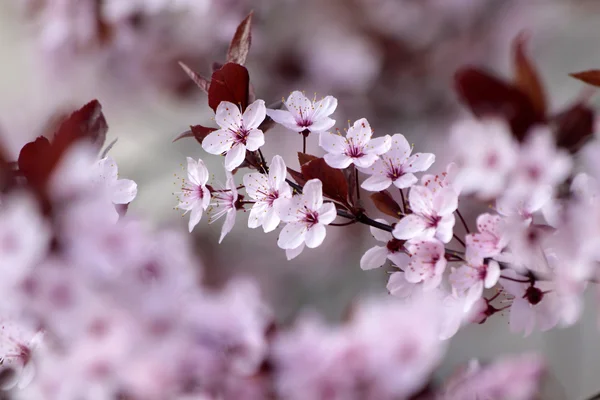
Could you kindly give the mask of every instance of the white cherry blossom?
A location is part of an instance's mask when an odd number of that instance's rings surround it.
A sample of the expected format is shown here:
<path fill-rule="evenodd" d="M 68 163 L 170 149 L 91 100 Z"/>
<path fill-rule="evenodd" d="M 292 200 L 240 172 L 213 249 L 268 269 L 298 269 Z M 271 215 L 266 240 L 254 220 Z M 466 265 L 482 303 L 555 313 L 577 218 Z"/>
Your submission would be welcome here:
<path fill-rule="evenodd" d="M 192 232 L 193 228 L 197 225 L 201 218 L 204 210 L 209 207 L 211 195 L 206 186 L 209 176 L 208 171 L 204 163 L 201 159 L 197 161 L 189 157 L 187 159 L 187 179 L 183 181 L 183 186 L 179 194 L 179 203 L 177 208 L 190 212 L 190 218 L 188 226 L 189 231 Z"/>
<path fill-rule="evenodd" d="M 322 182 L 317 179 L 311 179 L 305 185 L 303 189 L 303 193 L 281 202 L 278 205 L 278 209 L 279 215 L 282 221 L 288 223 L 281 232 L 278 239 L 278 246 L 283 249 L 296 249 L 303 244 L 310 248 L 318 247 L 323 241 L 326 235 L 326 230 L 325 226 L 333 222 L 336 217 L 336 209 L 334 204 L 330 202 L 326 203 L 323 202 L 322 188 Z"/>
<path fill-rule="evenodd" d="M 440 189 L 435 192 L 424 186 L 413 186 L 409 193 L 409 203 L 412 213 L 402 218 L 396 225 L 393 231 L 393 236 L 398 239 L 406 240 L 419 237 L 436 238 L 445 243 L 447 243 L 452 239 L 455 220 L 453 213 L 457 208 L 458 200 L 456 192 L 449 188 Z"/>
<path fill-rule="evenodd" d="M 362 168 L 370 167 L 379 158 L 378 156 L 385 153 L 390 149 L 391 143 L 391 139 L 389 135 L 382 137 L 371 139 L 373 132 L 367 120 L 363 118 L 356 121 L 347 131 L 346 137 L 330 132 L 325 132 L 320 135 L 319 141 L 319 145 L 328 152 L 324 157 L 327 164 L 334 168 L 344 169 L 352 164 Z"/>
<path fill-rule="evenodd" d="M 486 265 L 481 258 L 468 259 L 467 263 L 457 268 L 453 268 L 449 278 L 452 287 L 461 293 L 465 294 L 468 300 L 466 307 L 471 308 L 474 303 L 482 297 L 484 288 L 488 289 L 495 286 L 500 276 L 500 268 L 497 261 L 491 260 Z"/>
<path fill-rule="evenodd" d="M 107 192 L 113 204 L 128 204 L 137 196 L 137 185 L 134 181 L 127 179 L 118 179 L 118 167 L 115 161 L 112 157 L 108 156 L 96 162 L 92 169 L 91 179 L 95 184 L 104 188 Z"/>
<path fill-rule="evenodd" d="M 385 244 L 382 246 L 375 246 L 369 249 L 362 257 L 360 261 L 360 265 L 361 269 L 366 270 L 377 268 L 383 265 L 387 259 L 391 259 L 390 257 L 402 251 L 403 243 L 393 237 L 391 233 L 374 227 L 370 227 L 371 235 L 377 240 Z M 376 219 L 377 222 L 389 225 L 387 221 L 383 219 Z"/>
<path fill-rule="evenodd" d="M 226 183 L 224 189 L 213 192 L 213 196 L 214 202 L 210 204 L 209 213 L 210 213 L 209 224 L 214 222 L 224 216 L 225 216 L 225 221 L 222 227 L 219 243 L 221 243 L 227 234 L 232 230 L 235 223 L 237 208 L 238 193 L 232 173 L 226 171 Z"/>
<path fill-rule="evenodd" d="M 217 108 L 215 116 L 215 120 L 221 129 L 212 132 L 202 141 L 202 147 L 209 153 L 218 155 L 226 152 L 225 161 L 225 167 L 227 171 L 231 171 L 241 165 L 245 158 L 246 150 L 255 151 L 259 149 L 265 142 L 263 132 L 258 128 L 265 118 L 266 114 L 266 108 L 263 100 L 257 100 L 248 106 L 242 115 L 238 106 L 230 102 L 225 101 L 221 102 Z"/>
<path fill-rule="evenodd" d="M 271 161 L 268 177 L 258 172 L 246 174 L 243 178 L 244 185 L 249 196 L 256 201 L 251 210 L 248 221 L 248 225 L 251 229 L 262 225 L 265 232 L 273 231 L 280 224 L 280 219 L 277 213 L 276 204 L 283 199 L 292 197 L 292 192 L 290 187 L 286 180 L 287 169 L 282 157 L 276 154 Z"/>
<path fill-rule="evenodd" d="M 405 246 L 410 257 L 410 262 L 404 268 L 404 278 L 409 282 L 413 283 L 424 282 L 423 290 L 429 290 L 435 288 L 441 283 L 442 277 L 447 264 L 444 245 L 438 239 L 417 239 L 408 241 Z"/>
<path fill-rule="evenodd" d="M 465 194 L 476 193 L 483 198 L 492 198 L 504 190 L 507 178 L 514 168 L 517 157 L 518 147 L 511 135 L 510 128 L 504 121 L 493 119 L 485 120 L 464 120 L 457 123 L 452 127 L 451 138 L 451 143 L 456 153 L 457 163 L 460 169 L 455 182 Z"/>
<path fill-rule="evenodd" d="M 380 191 L 386 189 L 392 184 L 399 188 L 407 188 L 413 185 L 418 181 L 414 174 L 416 172 L 426 171 L 435 161 L 435 155 L 428 153 L 417 153 L 411 156 L 412 148 L 406 139 L 402 134 L 394 134 L 391 138 L 391 148 L 368 168 L 362 168 L 361 171 L 371 176 L 362 183 L 361 187 L 370 191 Z"/>
<path fill-rule="evenodd" d="M 276 122 L 291 130 L 299 133 L 307 130 L 314 133 L 318 133 L 326 131 L 334 127 L 335 121 L 329 117 L 335 110 L 337 106 L 337 98 L 328 96 L 318 101 L 310 101 L 301 91 L 293 91 L 284 103 L 286 106 L 287 110 L 281 110 L 267 109 L 266 114 Z"/>

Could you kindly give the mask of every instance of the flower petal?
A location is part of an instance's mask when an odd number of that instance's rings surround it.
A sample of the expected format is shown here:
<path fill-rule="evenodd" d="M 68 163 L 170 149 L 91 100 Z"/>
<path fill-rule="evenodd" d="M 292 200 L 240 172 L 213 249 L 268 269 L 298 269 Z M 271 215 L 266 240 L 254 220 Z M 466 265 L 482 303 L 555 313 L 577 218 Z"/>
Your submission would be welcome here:
<path fill-rule="evenodd" d="M 329 132 L 324 132 L 320 134 L 319 141 L 319 145 L 329 153 L 336 154 L 343 154 L 346 149 L 347 145 L 346 139 L 343 137 L 341 135 Z"/>
<path fill-rule="evenodd" d="M 251 151 L 255 151 L 259 149 L 260 147 L 264 145 L 265 141 L 263 132 L 261 130 L 257 129 L 251 129 L 246 139 L 246 148 Z"/>
<path fill-rule="evenodd" d="M 243 180 L 244 185 L 247 193 L 252 199 L 257 200 L 262 200 L 266 195 L 269 189 L 269 183 L 267 177 L 260 173 L 257 172 L 244 175 Z"/>
<path fill-rule="evenodd" d="M 366 118 L 362 118 L 354 122 L 353 126 L 349 128 L 346 136 L 348 140 L 352 140 L 355 145 L 366 145 L 370 140 L 372 136 L 372 130 L 369 123 Z"/>
<path fill-rule="evenodd" d="M 302 92 L 298 91 L 293 91 L 290 95 L 286 101 L 285 104 L 288 109 L 292 114 L 296 120 L 296 121 L 305 120 L 312 115 L 313 111 L 313 107 L 312 103 Z"/>
<path fill-rule="evenodd" d="M 328 96 L 314 103 L 314 111 L 312 117 L 313 123 L 318 121 L 327 119 L 326 117 L 330 116 L 335 110 L 337 108 L 338 102 L 336 98 L 332 96 Z M 333 121 L 335 124 L 335 120 L 330 120 Z M 324 129 L 329 129 L 328 127 Z M 314 132 L 313 129 L 310 130 Z"/>
<path fill-rule="evenodd" d="M 416 153 L 408 158 L 403 165 L 403 170 L 406 172 L 417 172 L 426 171 L 435 161 L 435 155 L 430 153 Z"/>
<path fill-rule="evenodd" d="M 319 217 L 319 223 L 326 225 L 328 225 L 334 221 L 337 215 L 336 207 L 333 203 L 329 202 L 324 204 L 318 209 Z"/>
<path fill-rule="evenodd" d="M 337 154 L 329 153 L 324 155 L 324 159 L 329 166 L 333 168 L 340 169 L 344 169 L 348 167 L 353 162 L 352 158 L 344 154 Z"/>
<path fill-rule="evenodd" d="M 310 210 L 319 210 L 323 204 L 322 186 L 322 182 L 318 179 L 312 179 L 305 183 L 303 190 L 303 199 Z"/>
<path fill-rule="evenodd" d="M 256 100 L 245 109 L 243 116 L 243 123 L 245 128 L 249 130 L 258 128 L 264 120 L 266 116 L 266 111 L 265 102 L 262 100 Z"/>
<path fill-rule="evenodd" d="M 293 249 L 286 249 L 285 254 L 286 252 L 286 257 L 288 261 L 293 259 L 297 257 L 297 256 L 301 254 L 305 247 L 305 245 L 303 242 L 301 245 Z"/>
<path fill-rule="evenodd" d="M 528 301 L 522 298 L 515 298 L 511 307 L 510 310 L 509 324 L 511 332 L 516 333 L 523 331 L 525 337 L 529 336 L 533 331 L 535 324 L 535 315 Z"/>
<path fill-rule="evenodd" d="M 352 158 L 352 162 L 358 167 L 363 168 L 367 168 L 374 164 L 373 163 L 379 159 L 378 155 L 372 154 L 363 154 L 362 156 L 358 157 Z"/>
<path fill-rule="evenodd" d="M 111 199 L 112 203 L 117 204 L 128 204 L 136 197 L 138 189 L 137 190 L 137 185 L 134 181 L 127 179 L 123 179 L 115 181 L 111 187 Z"/>
<path fill-rule="evenodd" d="M 202 148 L 206 151 L 211 154 L 219 155 L 230 149 L 232 145 L 233 141 L 230 132 L 221 129 L 212 132 L 203 139 L 202 144 Z"/>
<path fill-rule="evenodd" d="M 303 128 L 298 126 L 297 122 L 293 115 L 289 111 L 285 110 L 279 110 L 267 109 L 266 111 L 267 115 L 277 123 L 289 129 L 298 132 L 302 132 Z"/>
<path fill-rule="evenodd" d="M 262 225 L 267 211 L 267 207 L 268 207 L 266 203 L 256 203 L 252 208 L 249 215 L 248 220 L 248 227 L 252 229 L 256 228 Z"/>
<path fill-rule="evenodd" d="M 370 232 L 373 237 L 377 240 L 381 242 L 387 243 L 393 239 L 393 235 L 391 233 L 381 229 L 370 226 Z M 379 218 L 374 221 L 389 225 L 388 221 L 384 219 Z"/>
<path fill-rule="evenodd" d="M 365 148 L 366 153 L 371 154 L 380 155 L 385 153 L 390 150 L 392 141 L 390 135 L 385 135 L 387 136 L 375 138 L 369 141 L 368 145 Z"/>
<path fill-rule="evenodd" d="M 277 244 L 280 248 L 285 249 L 294 249 L 303 244 L 307 231 L 306 225 L 300 222 L 291 222 L 284 227 L 280 233 Z"/>
<path fill-rule="evenodd" d="M 283 182 L 284 184 L 287 174 L 287 169 L 284 161 L 282 157 L 276 154 L 273 158 L 269 167 L 269 176 L 268 178 L 270 187 L 278 191 Z"/>
<path fill-rule="evenodd" d="M 411 239 L 423 234 L 426 230 L 427 226 L 426 222 L 419 216 L 414 214 L 410 214 L 401 219 L 396 225 L 392 233 L 394 237 L 398 239 L 405 240 Z"/>
<path fill-rule="evenodd" d="M 457 209 L 458 205 L 458 195 L 453 189 L 449 188 L 443 188 L 437 191 L 436 192 L 433 198 L 433 208 L 439 216 L 443 216 L 452 214 Z"/>
<path fill-rule="evenodd" d="M 246 151 L 246 147 L 241 144 L 235 144 L 227 153 L 225 157 L 225 161 L 224 166 L 227 171 L 232 171 L 240 165 L 241 165 L 245 158 Z"/>
<path fill-rule="evenodd" d="M 413 186 L 409 193 L 409 202 L 411 210 L 415 213 L 423 215 L 430 215 L 433 210 L 433 195 L 432 191 L 425 187 L 421 186 Z"/>
<path fill-rule="evenodd" d="M 362 257 L 360 261 L 360 267 L 364 270 L 368 270 L 380 267 L 385 263 L 387 259 L 388 251 L 386 247 L 378 246 L 374 246 L 368 250 Z"/>
<path fill-rule="evenodd" d="M 280 219 L 274 207 L 269 207 L 266 212 L 262 223 L 264 232 L 267 233 L 272 231 L 276 229 L 280 222 Z"/>
<path fill-rule="evenodd" d="M 196 185 L 200 186 L 205 185 L 209 178 L 209 174 L 204 162 L 200 159 L 196 161 L 190 157 L 187 157 L 187 171 L 189 180 Z"/>
<path fill-rule="evenodd" d="M 322 244 L 326 236 L 326 229 L 324 225 L 319 223 L 313 226 L 307 231 L 305 239 L 306 246 L 310 248 L 315 248 Z"/>
<path fill-rule="evenodd" d="M 386 156 L 392 161 L 394 165 L 401 165 L 407 160 L 411 153 L 412 149 L 410 145 L 404 136 L 404 135 L 398 133 L 392 136 L 392 142 L 391 147 Z"/>
<path fill-rule="evenodd" d="M 230 102 L 226 101 L 222 101 L 218 106 L 215 115 L 215 121 L 219 126 L 222 130 L 226 130 L 231 129 L 235 131 L 239 130 L 242 125 L 242 115 L 238 106 Z"/>
<path fill-rule="evenodd" d="M 199 203 L 197 201 L 191 209 L 190 218 L 188 225 L 189 232 L 191 233 L 196 225 L 199 223 L 203 214 L 203 210 Z"/>
<path fill-rule="evenodd" d="M 385 175 L 373 175 L 364 181 L 363 181 L 361 185 L 362 188 L 369 191 L 381 191 L 387 189 L 392 183 L 391 179 Z"/>
<path fill-rule="evenodd" d="M 438 220 L 437 226 L 435 230 L 435 237 L 444 243 L 449 243 L 453 236 L 453 228 L 455 224 L 455 216 L 452 214 L 444 216 L 439 222 Z"/>
<path fill-rule="evenodd" d="M 227 234 L 232 230 L 235 223 L 236 214 L 236 210 L 237 209 L 233 208 L 228 211 L 227 212 L 226 216 L 225 221 L 222 227 L 221 234 L 219 241 L 219 243 L 221 243 Z"/>
<path fill-rule="evenodd" d="M 489 289 L 493 287 L 498 282 L 500 275 L 501 271 L 498 262 L 494 261 L 495 260 L 490 260 L 488 264 L 485 278 L 484 282 L 485 288 Z"/>
<path fill-rule="evenodd" d="M 323 118 L 312 122 L 314 123 L 312 123 L 308 128 L 312 133 L 322 133 L 329 130 L 330 129 L 334 126 L 336 121 L 334 119 L 328 118 Z"/>
<path fill-rule="evenodd" d="M 399 177 L 393 182 L 394 186 L 395 186 L 401 189 L 407 188 L 413 186 L 416 182 L 417 184 L 418 180 L 414 174 L 410 173 L 405 173 Z"/>

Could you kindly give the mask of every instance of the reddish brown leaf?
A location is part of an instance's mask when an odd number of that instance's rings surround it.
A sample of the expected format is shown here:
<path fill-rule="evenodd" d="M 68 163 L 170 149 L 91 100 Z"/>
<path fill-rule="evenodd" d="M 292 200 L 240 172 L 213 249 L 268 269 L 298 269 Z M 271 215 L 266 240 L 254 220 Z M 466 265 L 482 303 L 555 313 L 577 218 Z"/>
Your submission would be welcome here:
<path fill-rule="evenodd" d="M 385 214 L 393 217 L 398 218 L 402 215 L 402 211 L 398 203 L 396 202 L 388 191 L 384 190 L 384 191 L 373 193 L 370 197 L 376 207 L 380 211 Z"/>
<path fill-rule="evenodd" d="M 300 152 L 298 152 L 298 158 L 300 166 L 301 166 L 309 162 L 318 158 L 318 157 L 308 154 Z"/>
<path fill-rule="evenodd" d="M 317 158 L 306 163 L 301 166 L 302 175 L 307 181 L 311 179 L 320 179 L 323 185 L 323 195 L 331 199 L 338 201 L 344 204 L 348 204 L 347 198 L 348 194 L 348 185 L 344 174 L 341 170 L 330 167 L 323 158 Z"/>
<path fill-rule="evenodd" d="M 590 70 L 584 71 L 577 73 L 573 73 L 569 75 L 574 78 L 596 87 L 600 87 L 600 70 Z"/>
<path fill-rule="evenodd" d="M 213 73 L 208 93 L 209 101 L 209 105 L 215 112 L 221 101 L 228 101 L 240 106 L 244 111 L 248 104 L 249 88 L 249 75 L 247 69 L 239 64 L 227 63 L 221 68 Z"/>
<path fill-rule="evenodd" d="M 545 93 L 538 73 L 534 65 L 527 56 L 525 49 L 527 39 L 526 35 L 522 34 L 517 36 L 513 42 L 513 50 L 515 74 L 515 86 L 528 96 L 538 115 L 546 115 L 546 102 Z"/>
<path fill-rule="evenodd" d="M 253 12 L 250 12 L 246 18 L 241 22 L 237 28 L 228 50 L 227 57 L 227 62 L 236 63 L 242 65 L 245 63 L 251 44 L 251 29 Z"/>
<path fill-rule="evenodd" d="M 21 150 L 17 161 L 19 170 L 27 179 L 30 184 L 36 187 L 42 187 L 48 178 L 51 171 L 54 157 L 52 147 L 50 141 L 46 138 L 41 136 L 33 141 L 26 144 Z"/>
<path fill-rule="evenodd" d="M 182 62 L 178 62 L 181 67 L 192 80 L 204 93 L 208 94 L 210 84 L 208 80 L 198 74 L 185 64 Z"/>
<path fill-rule="evenodd" d="M 307 179 L 305 179 L 303 175 L 299 172 L 287 167 L 287 170 L 290 175 L 294 180 L 296 183 L 302 186 L 306 183 Z"/>
<path fill-rule="evenodd" d="M 504 82 L 491 74 L 475 68 L 467 67 L 456 72 L 455 79 L 455 86 L 460 99 L 468 106 L 476 117 L 494 116 L 503 118 L 510 124 L 513 134 L 519 140 L 523 140 L 529 128 L 533 125 L 544 121 L 544 116 L 538 113 L 528 96 L 515 87 Z"/>
<path fill-rule="evenodd" d="M 78 140 L 85 138 L 91 140 L 94 145 L 100 150 L 104 144 L 108 127 L 107 123 L 102 112 L 102 108 L 100 104 L 97 100 L 93 100 L 78 110 L 72 113 L 66 120 L 62 122 L 55 134 L 52 143 L 54 149 L 60 154 L 73 143 Z"/>
<path fill-rule="evenodd" d="M 557 145 L 567 149 L 572 152 L 577 152 L 587 140 L 593 136 L 594 130 L 594 120 L 595 118 L 593 109 L 581 103 L 577 103 L 554 117 L 552 122 L 555 126 Z"/>
<path fill-rule="evenodd" d="M 183 138 L 193 137 L 201 144 L 205 137 L 210 133 L 218 129 L 217 128 L 205 127 L 201 125 L 196 125 L 194 126 L 190 126 L 190 130 L 184 132 L 177 136 L 173 141 L 173 143 Z"/>

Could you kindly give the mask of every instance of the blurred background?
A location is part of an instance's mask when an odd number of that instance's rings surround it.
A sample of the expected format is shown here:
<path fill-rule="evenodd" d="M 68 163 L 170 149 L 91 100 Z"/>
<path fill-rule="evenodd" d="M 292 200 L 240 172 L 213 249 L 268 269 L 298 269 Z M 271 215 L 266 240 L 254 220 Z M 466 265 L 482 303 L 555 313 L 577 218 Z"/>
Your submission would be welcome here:
<path fill-rule="evenodd" d="M 252 47 L 247 64 L 257 95 L 269 104 L 298 89 L 321 96 L 332 94 L 340 100 L 335 116 L 338 129 L 348 126 L 346 121 L 366 117 L 377 134 L 403 133 L 420 152 L 437 153 L 433 172 L 441 172 L 452 155 L 445 152 L 448 128 L 455 119 L 465 116 L 452 91 L 452 76 L 457 67 L 468 63 L 487 66 L 506 77 L 510 76 L 510 41 L 523 29 L 531 36 L 529 51 L 542 73 L 554 110 L 571 101 L 583 88 L 567 73 L 600 67 L 600 2 L 594 0 L 122 0 L 7 0 L 0 2 L 0 138 L 16 157 L 22 145 L 41 133 L 52 118 L 98 97 L 110 126 L 109 140 L 119 138 L 110 154 L 118 161 L 121 176 L 136 180 L 140 191 L 129 212 L 148 218 L 157 226 L 174 225 L 186 230 L 187 220 L 174 210 L 176 179 L 184 175 L 185 156 L 202 157 L 216 174 L 214 182 L 224 182 L 221 159 L 204 153 L 194 138 L 172 143 L 173 138 L 193 124 L 214 125 L 205 97 L 178 67 L 177 61 L 183 61 L 208 78 L 214 61 L 223 62 L 229 41 L 238 24 L 251 9 L 255 10 Z M 358 296 L 384 292 L 388 274 L 384 269 L 364 272 L 358 266 L 359 257 L 375 243 L 366 227 L 329 228 L 325 244 L 289 262 L 276 244 L 277 233 L 248 232 L 246 215 L 239 213 L 236 227 L 220 247 L 217 243 L 221 221 L 209 226 L 204 219 L 192 234 L 206 266 L 206 282 L 218 286 L 234 274 L 256 278 L 282 323 L 290 320 L 299 309 L 314 307 L 333 320 L 340 319 Z M 600 353 L 597 311 L 589 300 L 585 318 L 574 327 L 524 339 L 510 334 L 504 317 L 495 317 L 484 325 L 468 327 L 453 339 L 441 374 L 475 357 L 487 358 L 497 354 L 536 350 L 547 355 L 553 375 L 546 398 L 582 399 L 600 391 Z M 301 150 L 301 137 L 278 126 L 267 133 L 266 158 L 280 153 L 291 167 L 297 167 L 296 152 Z M 309 138 L 308 152 L 320 154 L 315 138 Z"/>

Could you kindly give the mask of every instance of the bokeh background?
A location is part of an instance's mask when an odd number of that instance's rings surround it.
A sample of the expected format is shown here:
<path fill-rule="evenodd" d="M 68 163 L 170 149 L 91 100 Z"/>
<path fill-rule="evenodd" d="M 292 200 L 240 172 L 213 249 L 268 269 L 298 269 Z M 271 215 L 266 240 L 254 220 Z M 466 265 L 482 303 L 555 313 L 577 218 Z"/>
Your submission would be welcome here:
<path fill-rule="evenodd" d="M 182 60 L 207 77 L 214 61 L 222 61 L 235 27 L 251 9 L 255 11 L 252 48 L 247 65 L 258 97 L 271 104 L 297 89 L 322 96 L 332 94 L 340 100 L 335 116 L 341 129 L 348 121 L 366 116 L 377 134 L 403 133 L 419 151 L 437 153 L 438 160 L 432 170 L 441 171 L 452 155 L 446 152 L 446 137 L 452 121 L 465 116 L 452 90 L 452 76 L 458 66 L 479 63 L 507 77 L 511 75 L 510 42 L 521 30 L 530 33 L 530 54 L 540 68 L 554 110 L 571 101 L 582 89 L 580 84 L 566 75 L 570 72 L 600 67 L 600 3 L 596 0 L 99 0 L 1 0 L 0 5 L 0 139 L 16 155 L 22 145 L 40 133 L 52 118 L 97 97 L 101 101 L 110 127 L 109 140 L 119 138 L 111 154 L 119 163 L 121 175 L 139 182 L 139 195 L 128 211 L 148 219 L 157 226 L 174 225 L 186 230 L 187 218 L 181 218 L 174 195 L 186 156 L 202 157 L 215 172 L 214 182 L 224 182 L 220 159 L 203 152 L 199 144 L 190 138 L 172 144 L 173 138 L 193 124 L 213 124 L 205 96 L 190 83 L 175 61 Z M 362 272 L 357 260 L 374 242 L 366 227 L 329 228 L 325 244 L 288 263 L 276 243 L 276 235 L 246 229 L 246 215 L 238 215 L 236 227 L 221 245 L 217 245 L 221 221 L 209 226 L 204 219 L 192 235 L 206 267 L 206 281 L 217 287 L 234 274 L 256 278 L 282 323 L 290 321 L 299 309 L 314 307 L 333 320 L 342 318 L 354 300 L 366 294 L 385 292 L 386 269 Z M 505 317 L 494 317 L 484 325 L 467 327 L 453 339 L 441 375 L 476 356 L 485 359 L 498 354 L 535 350 L 547 355 L 552 375 L 544 399 L 582 399 L 600 391 L 600 353 L 597 309 L 591 293 L 583 320 L 573 327 L 523 339 L 509 333 Z M 301 136 L 277 127 L 267 133 L 266 157 L 281 154 L 291 167 L 297 166 L 296 154 L 301 148 Z M 308 150 L 321 155 L 314 137 L 310 139 Z"/>

